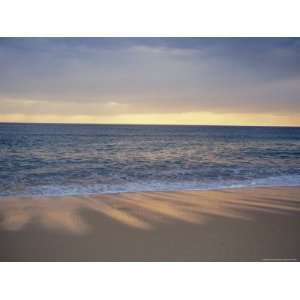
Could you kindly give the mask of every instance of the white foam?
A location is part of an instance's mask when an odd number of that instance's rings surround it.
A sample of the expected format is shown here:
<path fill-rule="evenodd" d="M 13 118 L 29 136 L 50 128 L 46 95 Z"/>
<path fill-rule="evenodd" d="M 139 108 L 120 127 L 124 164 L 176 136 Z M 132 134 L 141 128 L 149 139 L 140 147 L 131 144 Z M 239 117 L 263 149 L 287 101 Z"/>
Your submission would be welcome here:
<path fill-rule="evenodd" d="M 274 177 L 238 181 L 206 182 L 165 182 L 153 181 L 130 183 L 119 185 L 110 185 L 96 184 L 83 186 L 79 185 L 71 185 L 67 186 L 53 185 L 34 187 L 22 195 L 24 196 L 62 196 L 81 195 L 102 194 L 106 194 L 128 192 L 140 192 L 163 191 L 194 190 L 209 190 L 229 188 L 256 187 L 288 186 L 300 186 L 300 175 L 286 175 Z"/>

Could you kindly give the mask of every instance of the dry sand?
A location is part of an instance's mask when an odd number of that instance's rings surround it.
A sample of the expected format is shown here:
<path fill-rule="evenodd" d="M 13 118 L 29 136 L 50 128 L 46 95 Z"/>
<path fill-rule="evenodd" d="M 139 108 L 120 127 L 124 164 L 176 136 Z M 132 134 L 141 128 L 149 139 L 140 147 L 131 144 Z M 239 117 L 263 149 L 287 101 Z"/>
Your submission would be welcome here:
<path fill-rule="evenodd" d="M 201 191 L 126 193 L 83 197 L 39 198 L 0 198 L 0 260 L 49 261 L 208 261 L 295 260 L 300 259 L 300 187 L 282 187 L 278 188 L 256 188 Z"/>

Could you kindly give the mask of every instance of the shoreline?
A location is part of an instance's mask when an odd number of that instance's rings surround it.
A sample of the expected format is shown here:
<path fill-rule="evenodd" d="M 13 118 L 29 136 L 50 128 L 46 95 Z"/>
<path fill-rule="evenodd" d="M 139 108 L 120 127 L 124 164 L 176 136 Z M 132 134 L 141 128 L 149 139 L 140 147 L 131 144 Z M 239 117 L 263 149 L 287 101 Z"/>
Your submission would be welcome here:
<path fill-rule="evenodd" d="M 191 190 L 167 192 L 128 192 L 122 193 L 79 196 L 49 197 L 5 197 L 7 201 L 0 198 L 0 260 L 45 261 L 226 261 L 244 260 L 248 261 L 277 260 L 299 260 L 300 256 L 300 187 L 280 186 L 282 187 L 261 187 L 231 188 L 212 190 Z"/>
<path fill-rule="evenodd" d="M 14 195 L 0 196 L 0 201 L 4 200 L 15 199 L 33 199 L 54 198 L 77 197 L 97 197 L 115 195 L 127 194 L 150 193 L 170 193 L 193 192 L 203 192 L 233 190 L 258 189 L 277 189 L 300 188 L 300 184 L 296 184 L 292 185 L 254 185 L 230 187 L 210 188 L 204 188 L 178 189 L 170 190 L 166 189 L 158 190 L 149 190 L 127 191 L 106 192 L 100 193 L 85 193 L 55 194 L 51 195 L 45 194 L 34 194 Z"/>

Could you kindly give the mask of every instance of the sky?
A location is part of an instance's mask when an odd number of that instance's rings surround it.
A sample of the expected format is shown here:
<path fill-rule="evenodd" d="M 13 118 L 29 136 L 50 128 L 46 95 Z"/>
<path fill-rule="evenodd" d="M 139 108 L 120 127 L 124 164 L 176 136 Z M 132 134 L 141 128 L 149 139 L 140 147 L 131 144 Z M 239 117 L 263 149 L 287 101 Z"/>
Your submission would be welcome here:
<path fill-rule="evenodd" d="M 0 38 L 0 122 L 32 122 L 146 124 L 257 125 L 300 126 L 300 38 Z"/>

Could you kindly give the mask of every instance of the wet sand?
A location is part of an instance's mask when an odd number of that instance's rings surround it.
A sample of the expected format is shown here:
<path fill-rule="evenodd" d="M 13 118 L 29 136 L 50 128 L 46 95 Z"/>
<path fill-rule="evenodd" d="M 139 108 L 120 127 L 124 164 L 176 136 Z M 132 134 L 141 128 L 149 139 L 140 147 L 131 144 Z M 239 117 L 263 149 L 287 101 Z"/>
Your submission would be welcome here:
<path fill-rule="evenodd" d="M 262 188 L 232 189 L 209 191 L 195 191 L 128 193 L 80 197 L 22 198 L 0 198 L 0 260 L 5 261 L 151 261 L 227 261 L 300 260 L 300 187 L 279 187 L 277 188 Z"/>

